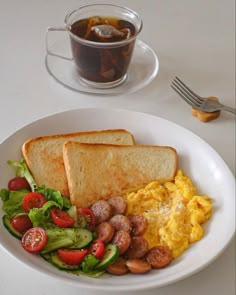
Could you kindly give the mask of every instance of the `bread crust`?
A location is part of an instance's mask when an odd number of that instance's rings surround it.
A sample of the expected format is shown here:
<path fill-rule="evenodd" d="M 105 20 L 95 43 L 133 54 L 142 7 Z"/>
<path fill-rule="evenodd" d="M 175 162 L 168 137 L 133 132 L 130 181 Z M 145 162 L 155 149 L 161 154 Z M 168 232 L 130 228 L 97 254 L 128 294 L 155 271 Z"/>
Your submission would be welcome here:
<path fill-rule="evenodd" d="M 29 168 L 38 186 L 44 185 L 47 187 L 60 191 L 64 196 L 69 196 L 68 184 L 64 165 L 62 149 L 64 142 L 69 140 L 91 142 L 106 142 L 116 144 L 134 144 L 134 137 L 130 132 L 124 129 L 109 129 L 105 130 L 101 130 L 78 132 L 71 133 L 42 136 L 30 139 L 25 142 L 22 147 L 22 153 L 27 165 Z"/>
<path fill-rule="evenodd" d="M 141 187 L 152 181 L 164 182 L 173 180 L 176 174 L 177 168 L 177 152 L 173 147 L 152 145 L 135 145 L 131 146 L 107 144 L 96 144 L 78 143 L 69 141 L 63 144 L 63 155 L 68 182 L 71 202 L 79 207 L 85 207 L 89 206 L 96 201 L 100 199 L 108 199 L 110 196 L 123 193 L 129 189 L 136 189 Z"/>

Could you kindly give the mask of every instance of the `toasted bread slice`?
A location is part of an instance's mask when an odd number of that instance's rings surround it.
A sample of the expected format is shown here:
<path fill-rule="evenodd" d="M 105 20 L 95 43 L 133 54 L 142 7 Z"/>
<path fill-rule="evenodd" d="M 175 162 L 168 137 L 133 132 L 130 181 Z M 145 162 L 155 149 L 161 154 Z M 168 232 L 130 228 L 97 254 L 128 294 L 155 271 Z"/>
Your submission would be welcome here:
<path fill-rule="evenodd" d="M 68 182 L 71 202 L 80 207 L 87 207 L 99 199 L 106 199 L 113 195 L 122 193 L 132 188 L 135 189 L 155 180 L 162 182 L 173 180 L 177 169 L 177 153 L 175 149 L 171 147 L 157 146 L 139 145 L 127 146 L 123 145 L 99 144 L 91 144 L 71 142 L 66 142 L 63 147 L 63 156 Z"/>
<path fill-rule="evenodd" d="M 23 144 L 22 149 L 22 153 L 25 160 L 38 186 L 44 185 L 47 187 L 60 191 L 64 196 L 69 196 L 68 186 L 63 159 L 63 143 L 70 140 L 79 142 L 98 143 L 128 144 L 134 144 L 134 138 L 131 133 L 123 129 L 114 129 L 112 130 L 106 130 L 83 132 L 55 135 L 46 136 L 30 139 Z"/>

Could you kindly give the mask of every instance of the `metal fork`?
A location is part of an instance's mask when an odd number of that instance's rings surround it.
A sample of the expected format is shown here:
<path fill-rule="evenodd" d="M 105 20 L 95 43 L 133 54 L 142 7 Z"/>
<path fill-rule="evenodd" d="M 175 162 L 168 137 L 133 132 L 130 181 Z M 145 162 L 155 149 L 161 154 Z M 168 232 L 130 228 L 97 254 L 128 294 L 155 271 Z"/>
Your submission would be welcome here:
<path fill-rule="evenodd" d="M 200 96 L 194 92 L 177 77 L 175 77 L 171 84 L 171 87 L 192 107 L 202 111 L 208 112 L 212 112 L 220 110 L 222 110 L 230 112 L 234 114 L 236 114 L 236 109 L 224 105 L 216 101 L 206 98 Z"/>

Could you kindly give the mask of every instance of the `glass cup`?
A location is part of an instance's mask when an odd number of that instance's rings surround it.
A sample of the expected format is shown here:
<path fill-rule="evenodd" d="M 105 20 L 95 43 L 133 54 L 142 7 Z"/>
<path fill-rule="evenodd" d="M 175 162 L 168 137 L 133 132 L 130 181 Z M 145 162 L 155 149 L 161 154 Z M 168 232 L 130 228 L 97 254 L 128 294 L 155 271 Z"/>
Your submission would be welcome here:
<path fill-rule="evenodd" d="M 111 4 L 90 4 L 76 9 L 67 14 L 65 18 L 65 27 L 49 27 L 47 31 L 47 53 L 61 58 L 72 59 L 77 68 L 78 74 L 78 78 L 85 84 L 95 88 L 111 88 L 119 85 L 125 81 L 127 77 L 127 73 L 131 60 L 136 39 L 142 28 L 142 21 L 139 15 L 131 9 L 124 7 Z M 49 49 L 48 40 L 48 33 L 52 31 L 66 31 L 69 33 L 72 56 L 71 58 L 57 54 Z"/>

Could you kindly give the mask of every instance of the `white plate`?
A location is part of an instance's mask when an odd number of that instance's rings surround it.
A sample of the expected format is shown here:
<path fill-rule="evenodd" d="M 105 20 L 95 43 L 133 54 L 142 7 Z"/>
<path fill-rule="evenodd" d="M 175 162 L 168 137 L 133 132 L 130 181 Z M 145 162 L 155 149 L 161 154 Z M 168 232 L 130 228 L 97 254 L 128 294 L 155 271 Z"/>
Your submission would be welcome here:
<path fill-rule="evenodd" d="M 0 229 L 0 244 L 7 252 L 19 261 L 36 270 L 47 275 L 49 279 L 60 280 L 78 287 L 83 286 L 91 289 L 112 291 L 117 290 L 140 290 L 146 288 L 163 286 L 187 277 L 207 266 L 211 262 L 223 251 L 233 237 L 235 230 L 235 180 L 230 170 L 220 156 L 204 141 L 189 131 L 169 121 L 148 114 L 116 109 L 79 109 L 56 114 L 34 122 L 16 132 L 3 142 L 0 147 L 0 171 L 1 175 L 0 188 L 6 187 L 8 181 L 13 175 L 13 171 L 5 164 L 8 159 L 21 159 L 21 144 L 29 138 L 49 134 L 87 130 L 118 128 L 126 128 L 134 134 L 137 143 L 164 145 L 170 145 L 177 149 L 179 156 L 179 167 L 185 171 L 193 180 L 201 192 L 212 197 L 214 208 L 213 216 L 205 227 L 206 232 L 204 238 L 190 247 L 186 252 L 165 269 L 153 271 L 145 275 L 127 275 L 119 277 L 109 275 L 98 279 L 94 279 L 83 276 L 74 276 L 58 270 L 40 258 L 23 250 L 18 240 L 11 236 L 1 224 Z M 1 217 L 4 212 L 0 211 Z"/>
<path fill-rule="evenodd" d="M 73 60 L 68 60 L 52 55 L 46 55 L 45 63 L 48 73 L 58 82 L 62 85 L 74 91 L 81 92 L 85 94 L 96 95 L 107 95 L 112 96 L 125 94 L 134 92 L 148 85 L 157 75 L 159 68 L 159 61 L 154 51 L 150 47 L 140 40 L 136 40 L 133 56 L 128 71 L 126 80 L 120 85 L 114 88 L 104 89 L 93 88 L 83 83 L 80 79 Z M 68 40 L 61 40 L 51 44 L 50 50 L 60 55 L 68 56 L 70 51 L 68 47 Z"/>

